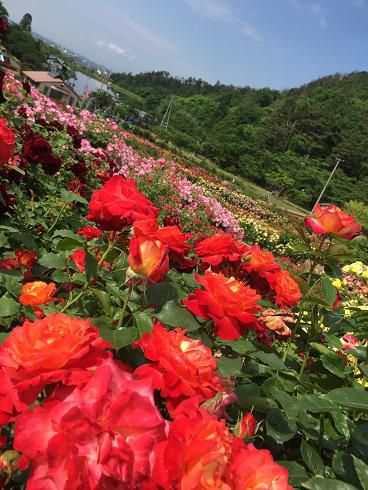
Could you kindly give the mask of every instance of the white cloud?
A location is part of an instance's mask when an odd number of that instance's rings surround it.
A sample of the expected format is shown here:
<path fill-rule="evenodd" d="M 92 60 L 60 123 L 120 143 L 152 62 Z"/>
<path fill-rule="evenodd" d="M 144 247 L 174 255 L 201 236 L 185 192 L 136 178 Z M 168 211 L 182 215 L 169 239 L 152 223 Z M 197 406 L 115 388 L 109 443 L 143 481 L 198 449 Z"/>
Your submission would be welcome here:
<path fill-rule="evenodd" d="M 102 40 L 99 40 L 96 42 L 97 46 L 105 47 L 112 51 L 121 56 L 127 56 L 127 50 L 119 46 L 114 43 L 108 43 Z"/>
<path fill-rule="evenodd" d="M 200 15 L 215 21 L 225 23 L 234 26 L 244 35 L 256 41 L 262 41 L 261 37 L 254 26 L 238 18 L 232 11 L 226 1 L 222 0 L 187 0 L 187 2 L 194 11 Z"/>
<path fill-rule="evenodd" d="M 313 3 L 310 7 L 312 14 L 316 16 L 321 27 L 324 28 L 327 26 L 326 14 L 326 10 L 323 6 L 322 4 L 317 2 L 318 3 Z"/>

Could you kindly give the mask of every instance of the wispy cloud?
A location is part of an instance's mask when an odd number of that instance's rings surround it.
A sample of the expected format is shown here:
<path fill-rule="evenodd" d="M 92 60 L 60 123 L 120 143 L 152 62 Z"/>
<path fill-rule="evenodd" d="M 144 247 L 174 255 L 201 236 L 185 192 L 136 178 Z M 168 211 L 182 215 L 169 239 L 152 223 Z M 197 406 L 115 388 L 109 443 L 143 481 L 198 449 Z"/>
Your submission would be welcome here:
<path fill-rule="evenodd" d="M 324 28 L 327 24 L 326 17 L 326 13 L 324 8 L 321 3 L 313 3 L 310 7 L 311 12 L 317 17 L 319 22 L 320 26 Z"/>
<path fill-rule="evenodd" d="M 256 41 L 262 41 L 262 38 L 255 27 L 239 18 L 235 15 L 225 0 L 187 0 L 187 2 L 194 11 L 200 15 L 215 21 L 225 23 L 237 28 L 244 35 Z"/>

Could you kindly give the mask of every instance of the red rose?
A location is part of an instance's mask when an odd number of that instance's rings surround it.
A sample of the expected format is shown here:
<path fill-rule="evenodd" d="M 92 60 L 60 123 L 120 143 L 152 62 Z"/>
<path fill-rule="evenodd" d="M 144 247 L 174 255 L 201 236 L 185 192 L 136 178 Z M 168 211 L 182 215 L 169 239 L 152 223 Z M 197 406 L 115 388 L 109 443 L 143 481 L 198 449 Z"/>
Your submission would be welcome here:
<path fill-rule="evenodd" d="M 210 349 L 199 340 L 194 340 L 184 335 L 186 331 L 179 328 L 168 331 L 158 321 L 154 326 L 151 334 L 146 333 L 141 340 L 136 342 L 134 346 L 139 346 L 144 352 L 145 357 L 153 362 L 144 364 L 136 369 L 135 374 L 139 377 L 153 376 L 155 389 L 159 389 L 162 397 L 167 399 L 168 408 L 171 413 L 174 407 L 184 399 L 196 396 L 202 401 L 212 398 L 218 392 L 224 392 L 222 381 L 217 372 L 217 363 Z"/>
<path fill-rule="evenodd" d="M 0 165 L 3 165 L 7 163 L 11 157 L 12 157 L 15 145 L 15 140 L 13 131 L 9 128 L 4 120 L 0 116 Z"/>
<path fill-rule="evenodd" d="M 201 259 L 203 263 L 213 266 L 217 266 L 225 260 L 232 262 L 240 262 L 243 255 L 248 249 L 245 245 L 231 237 L 231 236 L 224 233 L 216 234 L 204 239 L 196 245 L 195 249 L 196 253 Z"/>
<path fill-rule="evenodd" d="M 165 430 L 166 424 L 155 405 L 152 388 L 147 380 L 139 381 L 133 379 L 131 374 L 125 371 L 120 363 L 109 359 L 100 365 L 84 387 L 77 387 L 71 392 L 69 388 L 59 387 L 50 399 L 19 416 L 16 422 L 15 431 L 14 448 L 22 452 L 21 464 L 23 468 L 30 463 L 31 467 L 30 477 L 27 484 L 29 489 L 54 488 L 60 490 L 131 488 L 143 488 L 144 481 L 150 479 L 152 453 L 155 445 L 165 439 Z"/>
<path fill-rule="evenodd" d="M 0 33 L 1 35 L 5 35 L 8 31 L 9 27 L 7 22 L 2 18 L 0 18 Z"/>
<path fill-rule="evenodd" d="M 68 258 L 72 260 L 77 267 L 79 272 L 82 273 L 85 271 L 85 266 L 86 252 L 87 251 L 81 249 L 77 250 L 71 255 Z"/>
<path fill-rule="evenodd" d="M 25 321 L 22 327 L 15 327 L 0 347 L 0 365 L 11 380 L 17 382 L 18 391 L 25 392 L 24 396 L 32 400 L 47 382 L 54 382 L 73 374 L 72 370 L 80 370 L 83 376 L 89 376 L 86 367 L 96 366 L 103 359 L 111 355 L 105 350 L 111 348 L 111 345 L 102 339 L 97 328 L 91 326 L 90 320 L 84 320 L 70 317 L 64 314 L 57 313 L 33 322 Z"/>
<path fill-rule="evenodd" d="M 35 264 L 37 260 L 37 253 L 35 252 L 30 251 L 26 250 L 16 250 L 15 254 L 19 265 L 24 267 L 28 269 L 32 269 Z"/>
<path fill-rule="evenodd" d="M 254 245 L 246 252 L 245 257 L 246 261 L 243 267 L 249 272 L 255 271 L 260 277 L 265 277 L 267 272 L 279 271 L 280 267 L 277 263 L 274 255 L 270 252 L 262 250 L 258 245 Z"/>
<path fill-rule="evenodd" d="M 331 205 L 323 208 L 318 204 L 313 211 L 315 218 L 308 216 L 305 220 L 305 227 L 310 226 L 314 233 L 323 235 L 326 234 L 331 234 L 347 240 L 351 240 L 361 234 L 361 224 L 355 223 L 355 217 L 348 214 L 335 205 Z"/>
<path fill-rule="evenodd" d="M 126 180 L 124 177 L 116 175 L 109 179 L 100 190 L 95 191 L 92 195 L 89 205 L 89 213 L 86 218 L 100 224 L 102 229 L 111 230 L 119 230 L 125 226 L 130 225 L 135 221 L 153 218 L 157 218 L 159 211 L 137 188 L 133 180 Z"/>
<path fill-rule="evenodd" d="M 100 229 L 96 227 L 87 225 L 77 231 L 77 234 L 83 236 L 89 241 L 95 238 L 99 238 L 103 235 Z"/>
<path fill-rule="evenodd" d="M 239 338 L 243 330 L 247 328 L 258 329 L 257 320 L 254 315 L 261 308 L 256 303 L 262 297 L 254 290 L 233 278 L 227 278 L 222 274 L 213 273 L 208 271 L 201 277 L 196 275 L 196 281 L 204 287 L 204 290 L 197 289 L 194 294 L 190 294 L 187 300 L 182 300 L 182 302 L 191 312 L 200 317 L 208 320 L 212 319 L 214 322 L 215 334 L 222 338 L 229 340 Z"/>
<path fill-rule="evenodd" d="M 289 307 L 297 305 L 302 297 L 300 289 L 296 281 L 292 278 L 287 270 L 283 270 L 279 269 L 281 270 L 275 273 L 271 273 L 267 274 L 267 279 L 272 289 L 274 289 L 276 296 L 276 304 L 282 307 Z"/>
<path fill-rule="evenodd" d="M 43 136 L 34 134 L 29 134 L 25 139 L 23 150 L 24 155 L 27 159 L 33 163 L 43 163 L 46 159 L 52 155 L 52 150 L 51 146 L 47 140 Z"/>

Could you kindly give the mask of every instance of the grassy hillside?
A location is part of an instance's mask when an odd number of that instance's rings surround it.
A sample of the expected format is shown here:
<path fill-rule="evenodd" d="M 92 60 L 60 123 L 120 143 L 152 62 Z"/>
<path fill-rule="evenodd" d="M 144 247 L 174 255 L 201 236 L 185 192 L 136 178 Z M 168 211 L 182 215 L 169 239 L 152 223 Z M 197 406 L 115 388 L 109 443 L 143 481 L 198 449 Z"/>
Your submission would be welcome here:
<path fill-rule="evenodd" d="M 147 110 L 162 116 L 172 95 L 176 95 L 168 132 L 161 132 L 160 136 L 175 145 L 209 158 L 221 168 L 269 189 L 301 206 L 309 208 L 313 205 L 337 158 L 342 160 L 324 199 L 342 204 L 352 199 L 367 201 L 368 167 L 368 140 L 365 121 L 368 110 L 368 73 L 364 72 L 345 75 L 338 74 L 320 79 L 298 88 L 281 92 L 268 89 L 241 88 L 219 84 L 211 85 L 201 80 L 189 79 L 183 80 L 174 78 L 165 72 L 156 72 L 137 75 L 125 74 L 115 74 L 111 77 L 115 83 L 135 92 L 145 98 Z"/>

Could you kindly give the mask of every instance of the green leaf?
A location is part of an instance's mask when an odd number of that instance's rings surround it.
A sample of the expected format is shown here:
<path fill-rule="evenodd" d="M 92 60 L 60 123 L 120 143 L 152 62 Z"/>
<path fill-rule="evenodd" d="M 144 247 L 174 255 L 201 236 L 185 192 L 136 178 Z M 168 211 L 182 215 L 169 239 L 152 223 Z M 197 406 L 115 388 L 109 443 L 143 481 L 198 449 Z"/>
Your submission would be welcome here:
<path fill-rule="evenodd" d="M 293 438 L 296 432 L 297 427 L 295 422 L 287 418 L 279 408 L 272 408 L 268 413 L 266 419 L 266 426 L 267 432 L 277 443 L 281 444 Z"/>
<path fill-rule="evenodd" d="M 221 356 L 218 360 L 218 367 L 221 373 L 224 377 L 230 377 L 238 375 L 240 373 L 242 366 L 243 363 L 242 358 L 238 357 L 234 358 L 230 358 L 223 356 Z"/>
<path fill-rule="evenodd" d="M 294 461 L 283 461 L 285 460 L 276 462 L 288 470 L 288 481 L 290 485 L 299 485 L 309 479 L 309 477 L 304 467 L 298 463 Z"/>
<path fill-rule="evenodd" d="M 6 332 L 0 332 L 0 345 L 2 345 L 2 344 L 9 335 L 9 332 L 5 333 Z"/>
<path fill-rule="evenodd" d="M 282 361 L 276 354 L 272 353 L 266 353 L 262 351 L 257 351 L 249 354 L 250 357 L 257 359 L 267 365 L 273 368 L 278 369 L 286 369 L 285 365 Z"/>
<path fill-rule="evenodd" d="M 67 251 L 71 250 L 80 249 L 84 242 L 85 241 L 69 237 L 65 237 L 58 242 L 56 248 L 61 251 Z"/>
<path fill-rule="evenodd" d="M 20 309 L 20 304 L 16 301 L 10 297 L 9 293 L 5 293 L 0 299 L 0 316 L 1 318 L 13 316 L 18 314 Z"/>
<path fill-rule="evenodd" d="M 335 474 L 340 478 L 344 480 L 347 480 L 354 485 L 359 486 L 360 482 L 356 472 L 352 455 L 341 451 L 339 451 L 334 454 L 332 461 L 332 468 Z"/>
<path fill-rule="evenodd" d="M 37 250 L 38 246 L 33 237 L 32 233 L 28 232 L 22 232 L 15 236 L 16 239 L 29 250 Z"/>
<path fill-rule="evenodd" d="M 314 478 L 302 484 L 302 487 L 311 490 L 358 490 L 356 486 L 334 479 Z"/>
<path fill-rule="evenodd" d="M 252 352 L 257 350 L 253 343 L 246 339 L 242 338 L 240 338 L 236 340 L 224 340 L 218 337 L 216 340 L 219 344 L 230 346 L 233 351 L 243 355 L 249 352 Z"/>
<path fill-rule="evenodd" d="M 329 354 L 331 351 L 328 347 L 321 343 L 315 342 L 311 342 L 310 345 L 313 349 L 322 354 Z"/>
<path fill-rule="evenodd" d="M 343 379 L 345 378 L 345 363 L 343 358 L 337 354 L 331 351 L 331 352 L 323 354 L 321 357 L 321 362 L 325 368 L 336 376 Z"/>
<path fill-rule="evenodd" d="M 118 330 L 113 330 L 110 326 L 106 325 L 102 325 L 97 328 L 99 328 L 100 336 L 105 340 L 111 343 L 115 349 L 119 349 L 126 346 L 131 345 L 137 337 L 137 329 L 134 327 L 125 328 Z"/>
<path fill-rule="evenodd" d="M 354 466 L 359 479 L 362 486 L 363 490 L 368 490 L 368 465 L 360 459 L 354 456 L 352 456 L 353 458 Z"/>
<path fill-rule="evenodd" d="M 326 339 L 328 343 L 328 344 L 337 349 L 341 349 L 342 347 L 342 343 L 339 338 L 332 334 L 323 332 L 323 334 Z"/>
<path fill-rule="evenodd" d="M 152 316 L 146 312 L 144 311 L 142 312 L 137 312 L 133 314 L 134 318 L 139 334 L 140 339 L 143 335 L 143 334 L 148 332 L 149 334 L 152 330 L 153 326 Z"/>
<path fill-rule="evenodd" d="M 311 395 L 307 395 L 298 401 L 297 405 L 299 411 L 305 411 L 318 412 L 316 413 L 323 412 L 328 412 L 333 411 L 338 409 L 335 403 L 329 399 L 326 395 L 316 394 Z"/>
<path fill-rule="evenodd" d="M 355 455 L 361 459 L 368 463 L 368 423 L 362 423 L 357 425 L 355 429 L 352 434 L 351 438 L 352 448 Z"/>
<path fill-rule="evenodd" d="M 79 202 L 83 204 L 88 204 L 88 202 L 86 199 L 79 195 L 71 192 L 64 189 L 62 189 L 61 194 L 61 199 L 66 203 L 74 202 L 75 201 Z"/>
<path fill-rule="evenodd" d="M 347 439 L 350 437 L 350 433 L 348 423 L 348 419 L 342 411 L 335 410 L 337 411 L 332 411 L 331 414 L 335 426 L 337 431 L 341 434 Z"/>
<path fill-rule="evenodd" d="M 40 258 L 39 261 L 40 264 L 50 269 L 64 270 L 66 266 L 66 260 L 64 255 L 53 253 L 49 252 L 51 253 L 47 253 Z"/>
<path fill-rule="evenodd" d="M 97 268 L 97 263 L 96 256 L 90 252 L 88 250 L 87 252 L 85 262 L 85 272 L 88 282 L 96 276 Z"/>
<path fill-rule="evenodd" d="M 333 304 L 336 299 L 336 289 L 332 284 L 329 278 L 325 276 L 322 279 L 322 294 L 325 300 L 329 305 Z"/>
<path fill-rule="evenodd" d="M 177 300 L 178 296 L 176 288 L 170 283 L 166 282 L 155 284 L 149 287 L 146 291 L 145 297 L 147 305 L 163 305 L 171 300 Z"/>
<path fill-rule="evenodd" d="M 345 408 L 350 408 L 355 410 L 359 410 L 368 411 L 368 392 L 362 389 L 356 388 L 358 389 L 352 388 L 347 387 L 345 388 L 338 388 L 333 390 L 328 393 L 328 398 L 339 405 Z"/>
<path fill-rule="evenodd" d="M 179 327 L 185 329 L 189 331 L 193 331 L 198 330 L 201 326 L 193 315 L 186 308 L 182 307 L 175 301 L 172 300 L 165 303 L 160 312 L 155 316 L 162 322 L 169 326 L 174 327 Z"/>
<path fill-rule="evenodd" d="M 109 294 L 103 291 L 99 290 L 95 288 L 91 288 L 91 290 L 97 299 L 98 299 L 102 306 L 105 314 L 110 317 L 112 317 L 112 308 L 110 296 Z"/>
<path fill-rule="evenodd" d="M 306 465 L 313 474 L 318 475 L 324 475 L 324 464 L 322 459 L 314 448 L 303 440 L 302 439 L 300 450 L 302 457 Z"/>

